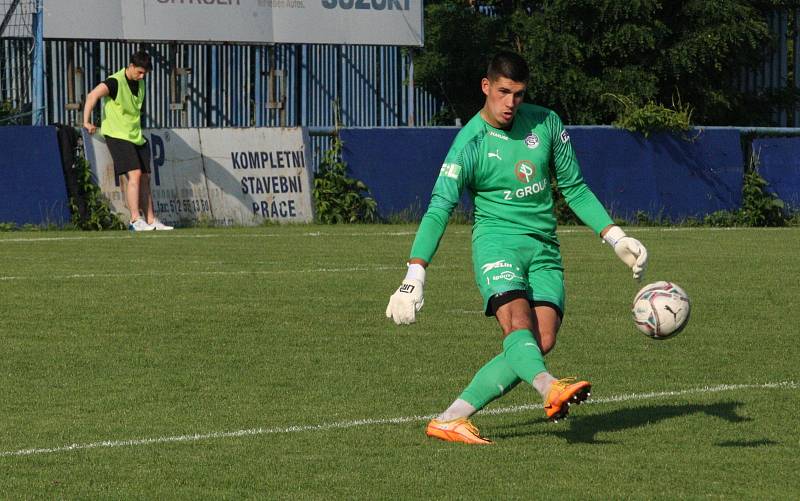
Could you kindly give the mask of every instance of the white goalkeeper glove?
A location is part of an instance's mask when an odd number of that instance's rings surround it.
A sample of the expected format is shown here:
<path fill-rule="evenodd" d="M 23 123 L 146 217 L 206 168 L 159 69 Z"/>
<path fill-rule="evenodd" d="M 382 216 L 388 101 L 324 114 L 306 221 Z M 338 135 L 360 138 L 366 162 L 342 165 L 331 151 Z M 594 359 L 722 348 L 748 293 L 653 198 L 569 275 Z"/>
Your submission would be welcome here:
<path fill-rule="evenodd" d="M 416 320 L 416 313 L 422 308 L 424 301 L 423 290 L 426 270 L 421 264 L 410 264 L 405 278 L 400 286 L 397 290 L 390 298 L 386 311 L 386 317 L 392 319 L 397 325 L 414 323 Z"/>
<path fill-rule="evenodd" d="M 640 282 L 643 278 L 646 270 L 648 259 L 647 249 L 637 240 L 626 235 L 624 231 L 618 226 L 612 226 L 603 237 L 604 241 L 612 246 L 618 257 L 628 266 L 632 269 L 634 278 Z"/>

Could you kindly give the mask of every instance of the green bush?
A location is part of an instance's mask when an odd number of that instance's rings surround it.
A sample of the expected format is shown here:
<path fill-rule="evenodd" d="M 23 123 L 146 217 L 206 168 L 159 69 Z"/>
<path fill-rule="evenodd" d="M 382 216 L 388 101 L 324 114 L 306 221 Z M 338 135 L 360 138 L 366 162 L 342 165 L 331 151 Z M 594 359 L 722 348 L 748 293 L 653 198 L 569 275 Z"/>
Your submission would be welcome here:
<path fill-rule="evenodd" d="M 744 226 L 762 227 L 767 226 L 785 226 L 787 219 L 785 212 L 785 204 L 777 196 L 766 190 L 768 183 L 758 173 L 756 165 L 745 174 L 743 189 L 742 207 L 739 212 L 739 223 Z"/>
<path fill-rule="evenodd" d="M 738 226 L 738 217 L 736 212 L 719 210 L 705 216 L 703 222 L 706 226 L 719 227 L 731 227 Z"/>
<path fill-rule="evenodd" d="M 610 94 L 605 94 L 618 102 L 621 106 L 617 118 L 611 125 L 627 130 L 640 133 L 647 137 L 651 134 L 659 132 L 685 132 L 690 129 L 692 109 L 690 105 L 683 105 L 678 97 L 677 103 L 673 100 L 672 109 L 649 100 L 643 104 L 639 104 L 633 97 Z"/>
<path fill-rule="evenodd" d="M 7 100 L 3 100 L 5 101 L 0 101 L 0 124 L 4 125 L 8 125 L 17 124 L 22 125 L 20 110 L 14 107 L 12 103 Z"/>
<path fill-rule="evenodd" d="M 777 227 L 789 225 L 798 218 L 797 214 L 792 215 L 786 208 L 784 202 L 767 190 L 768 183 L 759 175 L 756 159 L 750 169 L 745 173 L 742 194 L 742 207 L 735 211 L 717 211 L 704 217 L 704 224 L 709 226 L 724 227 L 742 226 L 747 227 Z"/>
<path fill-rule="evenodd" d="M 336 133 L 332 139 L 330 148 L 324 156 L 314 180 L 313 194 L 315 206 L 316 218 L 319 222 L 328 224 L 345 223 L 358 223 L 375 222 L 377 218 L 377 202 L 370 196 L 367 186 L 361 181 L 348 176 L 346 164 L 341 160 L 342 142 Z"/>
<path fill-rule="evenodd" d="M 80 195 L 86 202 L 87 215 L 85 219 L 81 219 L 76 200 L 71 197 L 69 202 L 72 215 L 72 223 L 77 227 L 84 230 L 119 230 L 127 228 L 125 224 L 110 208 L 106 199 L 93 179 L 88 161 L 83 156 L 77 156 L 75 167 Z"/>

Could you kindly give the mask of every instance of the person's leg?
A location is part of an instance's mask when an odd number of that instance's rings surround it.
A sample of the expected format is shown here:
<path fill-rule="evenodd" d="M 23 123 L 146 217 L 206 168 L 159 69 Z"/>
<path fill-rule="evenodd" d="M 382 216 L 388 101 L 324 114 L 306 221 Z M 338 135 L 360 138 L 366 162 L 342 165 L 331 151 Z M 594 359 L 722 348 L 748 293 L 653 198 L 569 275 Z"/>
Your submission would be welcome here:
<path fill-rule="evenodd" d="M 535 318 L 535 326 L 534 335 L 541 350 L 543 355 L 547 355 L 555 346 L 558 332 L 561 325 L 561 318 L 557 309 L 549 305 L 539 304 L 534 307 L 532 313 Z"/>
<path fill-rule="evenodd" d="M 487 316 L 495 316 L 502 330 L 504 350 L 481 368 L 461 395 L 442 413 L 427 426 L 426 434 L 445 440 L 473 443 L 489 443 L 468 420 L 470 416 L 512 389 L 522 380 L 532 385 L 545 401 L 545 409 L 548 416 L 557 419 L 565 415 L 569 403 L 583 401 L 588 395 L 589 385 L 585 381 L 565 386 L 547 371 L 543 356 L 554 348 L 563 310 L 563 275 L 560 265 L 560 256 L 556 251 L 557 266 L 542 273 L 537 272 L 538 266 L 528 261 L 542 254 L 540 250 L 542 243 L 525 236 L 475 242 L 473 249 L 473 262 L 477 284 L 484 299 L 484 305 Z M 542 278 L 543 284 L 538 288 L 544 301 L 534 302 L 534 291 L 528 281 L 534 278 L 521 270 L 535 272 L 536 278 Z M 468 424 L 469 428 L 453 429 Z"/>
<path fill-rule="evenodd" d="M 437 420 L 446 421 L 469 417 L 473 414 L 487 405 L 492 401 L 511 391 L 521 380 L 507 363 L 502 352 L 484 365 L 475 375 L 470 383 L 461 394 L 444 412 L 437 416 Z"/>
<path fill-rule="evenodd" d="M 501 299 L 489 307 L 493 309 L 502 301 L 508 301 L 498 306 L 496 315 L 505 336 L 504 350 L 481 368 L 461 395 L 441 414 L 429 423 L 426 429 L 426 435 L 449 441 L 457 441 L 475 444 L 492 443 L 487 439 L 482 437 L 468 419 L 474 413 L 512 389 L 522 380 L 533 384 L 535 377 L 542 381 L 542 375 L 549 375 L 546 371 L 542 355 L 531 332 L 536 329 L 533 323 L 533 311 L 524 291 L 518 290 L 499 295 Z M 550 376 L 548 383 L 555 379 Z M 509 343 L 508 339 L 513 339 L 513 343 Z"/>
<path fill-rule="evenodd" d="M 481 368 L 459 397 L 443 412 L 428 424 L 426 431 L 428 435 L 445 440 L 472 443 L 491 443 L 477 433 L 477 429 L 469 423 L 468 418 L 489 403 L 512 389 L 519 383 L 520 379 L 507 362 L 502 352 Z M 525 278 L 520 272 L 526 264 L 519 262 L 520 255 L 511 249 L 515 249 L 515 245 L 499 243 L 497 238 L 481 238 L 473 243 L 473 266 L 476 283 L 483 298 L 483 303 L 487 317 L 494 314 L 491 298 L 513 290 L 523 291 L 528 287 Z"/>
<path fill-rule="evenodd" d="M 133 152 L 134 160 L 141 171 L 141 176 L 139 186 L 139 195 L 138 202 L 144 216 L 145 221 L 152 226 L 155 221 L 154 203 L 152 198 L 152 194 L 150 182 L 151 167 L 150 166 L 151 161 L 149 144 L 146 140 L 143 145 L 134 145 L 134 150 Z"/>
<path fill-rule="evenodd" d="M 539 331 L 535 310 L 531 308 L 529 300 L 525 297 L 517 297 L 497 307 L 495 315 L 503 333 L 503 354 L 509 366 L 519 378 L 529 384 L 533 384 L 535 378 L 541 374 L 548 375 L 544 360 L 543 351 L 537 338 Z M 540 391 L 544 399 L 547 393 Z"/>
<path fill-rule="evenodd" d="M 140 206 L 145 216 L 147 223 L 151 225 L 155 223 L 155 215 L 151 189 L 150 184 L 150 176 L 149 172 L 142 172 L 141 177 L 139 191 L 139 196 Z"/>
<path fill-rule="evenodd" d="M 133 224 L 140 216 L 139 208 L 140 210 L 140 185 L 142 174 L 141 169 L 135 169 L 125 173 L 126 181 L 125 194 L 127 203 L 130 213 L 130 220 Z"/>

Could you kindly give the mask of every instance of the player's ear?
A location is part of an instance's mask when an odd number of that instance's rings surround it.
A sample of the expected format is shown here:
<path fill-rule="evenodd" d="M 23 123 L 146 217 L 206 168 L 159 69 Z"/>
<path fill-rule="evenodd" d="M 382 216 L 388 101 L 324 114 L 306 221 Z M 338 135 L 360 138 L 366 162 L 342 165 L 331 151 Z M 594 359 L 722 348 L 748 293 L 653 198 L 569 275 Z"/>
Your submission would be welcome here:
<path fill-rule="evenodd" d="M 489 94 L 490 82 L 488 78 L 484 77 L 481 82 L 481 88 L 483 93 L 488 96 Z"/>

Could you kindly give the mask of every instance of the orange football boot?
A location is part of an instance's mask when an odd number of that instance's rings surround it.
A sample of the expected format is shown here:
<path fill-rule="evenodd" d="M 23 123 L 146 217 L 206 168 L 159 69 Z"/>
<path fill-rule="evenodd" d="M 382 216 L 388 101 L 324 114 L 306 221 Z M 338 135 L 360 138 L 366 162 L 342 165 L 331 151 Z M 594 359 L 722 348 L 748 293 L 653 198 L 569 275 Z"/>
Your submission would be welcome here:
<path fill-rule="evenodd" d="M 575 377 L 560 379 L 553 382 L 547 398 L 544 404 L 544 409 L 549 420 L 556 422 L 560 419 L 567 417 L 570 404 L 579 404 L 586 400 L 591 394 L 591 384 L 586 381 L 576 381 Z"/>
<path fill-rule="evenodd" d="M 450 421 L 442 421 L 435 419 L 431 420 L 428 424 L 425 431 L 427 436 L 432 437 L 451 442 L 460 442 L 470 444 L 492 444 L 494 443 L 490 440 L 480 436 L 479 431 L 467 418 L 460 418 Z"/>

